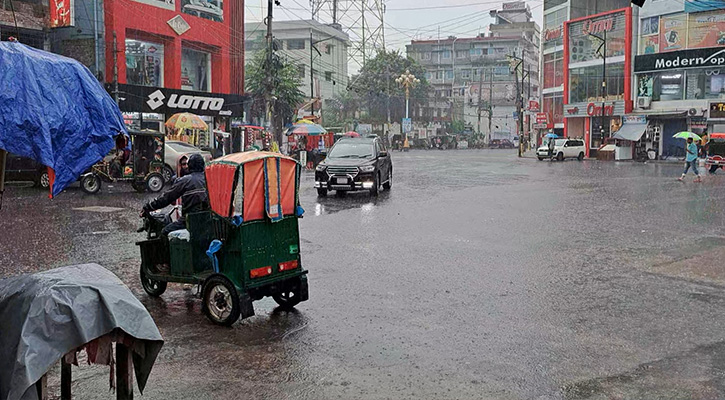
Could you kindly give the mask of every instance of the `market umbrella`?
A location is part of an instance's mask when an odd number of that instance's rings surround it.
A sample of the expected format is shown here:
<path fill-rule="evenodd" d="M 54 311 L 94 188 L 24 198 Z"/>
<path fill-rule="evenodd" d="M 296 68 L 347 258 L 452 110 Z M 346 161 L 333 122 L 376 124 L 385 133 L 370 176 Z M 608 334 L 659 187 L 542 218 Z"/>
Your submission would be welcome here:
<path fill-rule="evenodd" d="M 304 119 L 297 121 L 297 124 L 314 124 L 314 122 L 310 120 Z"/>
<path fill-rule="evenodd" d="M 558 135 L 551 133 L 549 133 L 544 136 L 546 138 L 557 138 L 559 137 Z"/>
<path fill-rule="evenodd" d="M 677 133 L 672 137 L 677 138 L 679 138 L 683 139 L 692 138 L 696 141 L 700 141 L 701 137 L 698 135 L 694 133 L 686 131 L 685 131 Z"/>
<path fill-rule="evenodd" d="M 167 128 L 181 130 L 189 129 L 198 130 L 208 130 L 208 125 L 200 117 L 194 114 L 188 113 L 178 113 L 173 115 L 166 121 L 165 125 Z"/>
<path fill-rule="evenodd" d="M 360 137 L 360 134 L 354 131 L 350 131 L 345 133 L 342 135 L 345 137 L 355 138 Z"/>
<path fill-rule="evenodd" d="M 287 136 L 296 135 L 304 136 L 313 135 L 319 135 L 323 134 L 327 132 L 323 127 L 317 124 L 311 123 L 298 123 L 293 125 L 287 130 L 286 134 Z"/>

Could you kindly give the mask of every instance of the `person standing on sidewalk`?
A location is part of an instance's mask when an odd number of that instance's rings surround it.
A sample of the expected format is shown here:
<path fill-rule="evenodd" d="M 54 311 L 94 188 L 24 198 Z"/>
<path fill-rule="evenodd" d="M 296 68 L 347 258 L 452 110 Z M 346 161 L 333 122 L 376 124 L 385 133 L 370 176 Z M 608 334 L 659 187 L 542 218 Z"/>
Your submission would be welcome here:
<path fill-rule="evenodd" d="M 681 177 L 677 180 L 683 181 L 691 166 L 696 177 L 694 182 L 701 182 L 701 177 L 699 176 L 698 165 L 699 162 L 698 157 L 698 150 L 697 146 L 694 142 L 692 137 L 687 137 L 686 154 L 686 165 Z"/>

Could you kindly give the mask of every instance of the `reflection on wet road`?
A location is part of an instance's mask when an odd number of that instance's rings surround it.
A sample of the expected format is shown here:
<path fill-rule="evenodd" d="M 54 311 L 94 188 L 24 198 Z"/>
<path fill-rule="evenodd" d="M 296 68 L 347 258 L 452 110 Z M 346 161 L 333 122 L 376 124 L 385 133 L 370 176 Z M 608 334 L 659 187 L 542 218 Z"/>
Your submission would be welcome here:
<path fill-rule="evenodd" d="M 9 188 L 0 217 L 0 273 L 4 276 L 78 262 L 98 262 L 119 275 L 150 310 L 166 341 L 143 398 L 231 399 L 236 398 L 325 399 L 540 399 L 725 398 L 725 325 L 721 317 L 725 308 L 724 219 L 725 176 L 715 176 L 700 184 L 676 182 L 681 165 L 566 161 L 553 163 L 517 158 L 512 151 L 470 151 L 394 152 L 394 188 L 374 199 L 363 192 L 317 199 L 311 172 L 304 175 L 300 199 L 306 211 L 301 227 L 303 264 L 310 270 L 310 300 L 293 312 L 283 312 L 269 299 L 254 303 L 257 315 L 227 329 L 212 325 L 201 313 L 199 299 L 175 284 L 158 300 L 145 296 L 138 281 L 137 211 L 149 194 L 135 194 L 129 186 L 104 187 L 99 196 L 87 196 L 75 186 L 51 201 L 33 188 Z M 83 367 L 77 375 L 76 391 L 85 399 L 113 398 L 104 387 L 107 370 Z"/>

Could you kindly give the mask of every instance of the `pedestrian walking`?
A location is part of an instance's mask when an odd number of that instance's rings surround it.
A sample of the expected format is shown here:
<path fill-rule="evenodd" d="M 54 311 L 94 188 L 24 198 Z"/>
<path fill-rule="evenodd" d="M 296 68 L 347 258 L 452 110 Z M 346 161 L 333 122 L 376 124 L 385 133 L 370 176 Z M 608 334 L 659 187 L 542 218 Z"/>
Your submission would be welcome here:
<path fill-rule="evenodd" d="M 694 141 L 692 137 L 687 137 L 686 154 L 686 165 L 681 177 L 677 179 L 683 182 L 686 175 L 691 167 L 696 177 L 694 182 L 701 182 L 701 177 L 699 176 L 698 165 L 699 162 L 698 157 L 698 148 Z"/>

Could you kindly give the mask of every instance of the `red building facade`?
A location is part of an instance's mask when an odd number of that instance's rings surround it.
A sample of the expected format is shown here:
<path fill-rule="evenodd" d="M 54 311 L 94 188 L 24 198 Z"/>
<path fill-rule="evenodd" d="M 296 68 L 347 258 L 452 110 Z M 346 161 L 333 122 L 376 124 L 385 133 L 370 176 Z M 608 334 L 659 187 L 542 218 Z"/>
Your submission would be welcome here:
<path fill-rule="evenodd" d="M 114 77 L 118 79 L 120 103 L 128 122 L 135 127 L 163 129 L 163 124 L 145 122 L 160 121 L 174 113 L 187 111 L 202 115 L 215 127 L 229 124 L 228 118 L 243 118 L 244 66 L 244 4 L 242 0 L 108 0 L 104 4 L 106 40 L 106 80 L 111 90 Z M 116 48 L 116 60 L 114 65 L 114 48 Z"/>
<path fill-rule="evenodd" d="M 632 75 L 632 9 L 628 7 L 564 22 L 564 52 L 563 57 L 564 83 L 564 136 L 584 138 L 587 148 L 587 156 L 594 156 L 605 138 L 610 137 L 612 132 L 616 132 L 622 124 L 624 116 L 632 111 L 631 79 Z M 601 54 L 603 50 L 606 56 L 606 69 L 603 68 Z M 606 82 L 606 92 L 602 97 L 602 86 L 603 78 Z M 606 38 L 604 47 L 601 40 Z"/>

